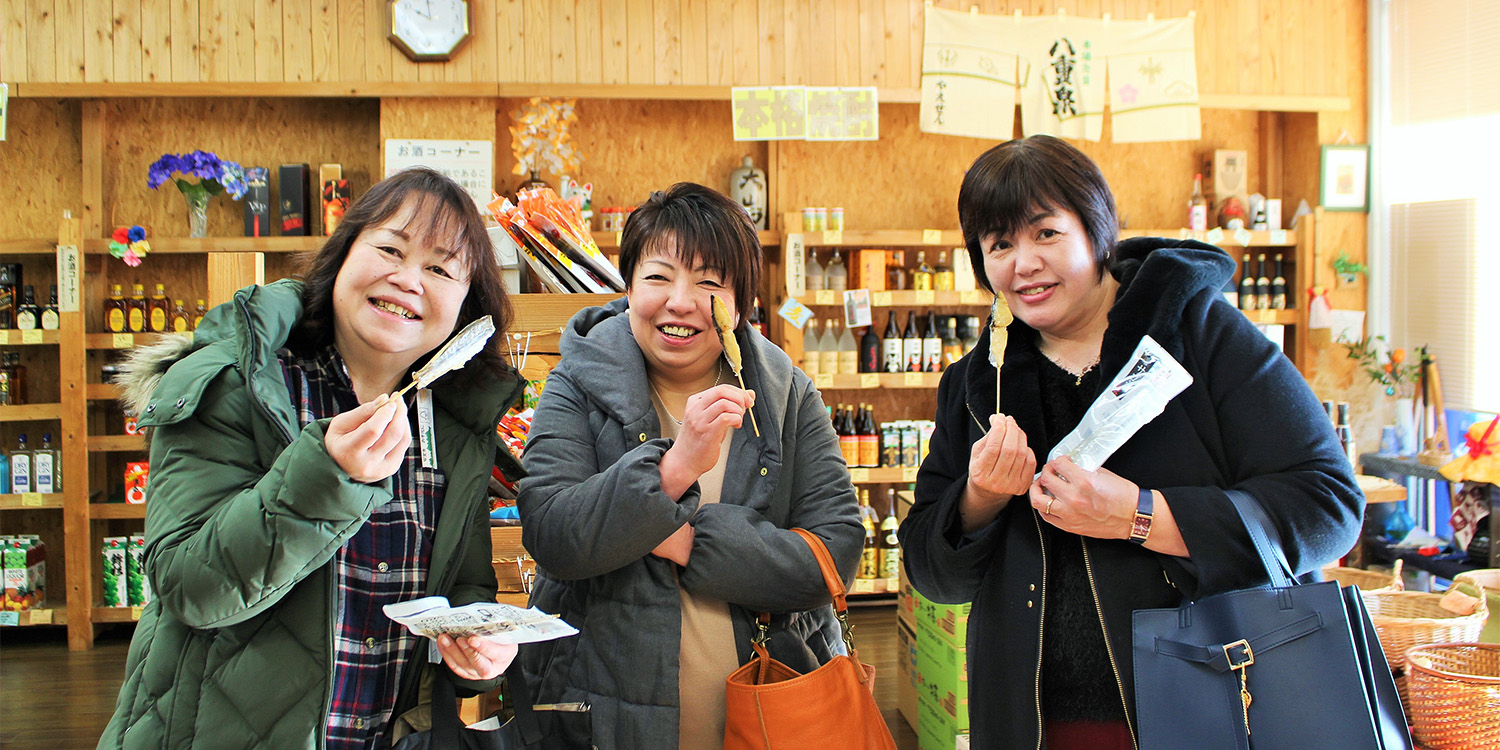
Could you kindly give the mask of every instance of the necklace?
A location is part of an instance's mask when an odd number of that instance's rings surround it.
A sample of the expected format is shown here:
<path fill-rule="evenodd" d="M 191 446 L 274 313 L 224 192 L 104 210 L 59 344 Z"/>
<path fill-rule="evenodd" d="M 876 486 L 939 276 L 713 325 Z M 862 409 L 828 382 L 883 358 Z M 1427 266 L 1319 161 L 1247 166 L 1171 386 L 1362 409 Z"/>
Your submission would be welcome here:
<path fill-rule="evenodd" d="M 665 413 L 669 419 L 679 427 L 683 426 L 683 420 L 679 419 L 672 415 L 665 402 L 653 379 L 648 374 L 648 385 L 658 401 L 661 405 L 663 413 Z M 713 387 L 723 384 L 723 367 L 721 362 L 716 371 L 718 372 Z"/>
<path fill-rule="evenodd" d="M 1056 366 L 1068 373 L 1075 376 L 1075 386 L 1081 386 L 1082 379 L 1097 366 L 1100 360 L 1100 355 L 1096 354 L 1092 361 L 1085 365 L 1081 371 L 1075 371 L 1052 357 L 1045 352 L 1042 352 L 1045 357 Z"/>

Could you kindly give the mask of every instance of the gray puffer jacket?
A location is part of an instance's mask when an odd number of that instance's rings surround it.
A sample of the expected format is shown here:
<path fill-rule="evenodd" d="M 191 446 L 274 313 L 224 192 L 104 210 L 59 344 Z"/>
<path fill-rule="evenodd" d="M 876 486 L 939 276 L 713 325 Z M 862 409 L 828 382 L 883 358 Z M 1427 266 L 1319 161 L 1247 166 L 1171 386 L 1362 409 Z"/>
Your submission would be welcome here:
<path fill-rule="evenodd" d="M 754 612 L 772 611 L 771 656 L 800 671 L 809 671 L 845 649 L 812 551 L 790 528 L 805 528 L 824 540 L 846 581 L 854 577 L 864 537 L 853 486 L 819 393 L 781 350 L 747 326 L 738 331 L 747 387 L 757 391 L 758 438 L 748 424 L 733 432 L 720 502 L 699 507 L 696 484 L 675 502 L 662 492 L 658 463 L 673 441 L 664 438 L 649 393 L 644 358 L 631 333 L 625 299 L 575 314 L 561 340 L 561 361 L 551 374 L 536 412 L 523 463 L 529 476 L 520 483 L 519 502 L 525 546 L 539 564 L 532 604 L 580 628 L 579 636 L 524 647 L 520 655 L 539 702 L 586 701 L 592 705 L 593 743 L 600 748 L 676 748 L 678 731 L 681 586 L 695 594 L 729 601 L 740 664 L 749 661 Z M 695 528 L 694 546 L 686 569 L 649 553 L 690 518 Z"/>

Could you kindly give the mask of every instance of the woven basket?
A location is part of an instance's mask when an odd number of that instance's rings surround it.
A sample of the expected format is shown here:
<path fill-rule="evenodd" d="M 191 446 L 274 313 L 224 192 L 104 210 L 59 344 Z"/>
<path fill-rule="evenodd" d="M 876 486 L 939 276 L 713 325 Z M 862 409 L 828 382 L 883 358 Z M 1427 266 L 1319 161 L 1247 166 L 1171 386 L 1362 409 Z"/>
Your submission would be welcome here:
<path fill-rule="evenodd" d="M 1336 581 L 1342 586 L 1355 586 L 1363 592 L 1388 590 L 1395 591 L 1405 590 L 1402 580 L 1402 561 L 1398 559 L 1395 563 L 1394 569 L 1390 572 L 1382 572 L 1355 568 L 1331 566 L 1322 569 L 1326 580 Z"/>
<path fill-rule="evenodd" d="M 1484 644 L 1444 643 L 1415 647 L 1410 651 L 1406 662 L 1411 700 L 1411 718 L 1415 740 L 1434 750 L 1492 750 L 1500 746 L 1500 645 Z"/>
<path fill-rule="evenodd" d="M 1410 648 L 1435 643 L 1476 642 L 1487 620 L 1489 612 L 1486 599 L 1481 597 L 1476 611 L 1469 615 L 1456 615 L 1438 605 L 1442 595 L 1434 593 L 1379 590 L 1361 592 L 1389 664 L 1393 667 L 1404 664 L 1406 651 Z"/>
<path fill-rule="evenodd" d="M 1487 593 L 1488 603 L 1492 610 L 1500 609 L 1500 569 L 1480 569 L 1462 573 L 1454 578 L 1453 585 L 1472 595 L 1476 593 L 1474 589 L 1481 586 Z M 1500 643 L 1500 617 L 1488 622 L 1477 641 L 1489 643 Z"/>

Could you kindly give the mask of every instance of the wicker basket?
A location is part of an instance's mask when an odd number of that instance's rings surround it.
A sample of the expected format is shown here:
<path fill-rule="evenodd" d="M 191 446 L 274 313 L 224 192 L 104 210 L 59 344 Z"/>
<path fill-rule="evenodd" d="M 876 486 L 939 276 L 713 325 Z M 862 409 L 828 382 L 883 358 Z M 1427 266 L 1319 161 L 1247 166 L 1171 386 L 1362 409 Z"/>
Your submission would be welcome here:
<path fill-rule="evenodd" d="M 1482 587 L 1486 591 L 1489 605 L 1492 610 L 1500 609 L 1500 569 L 1492 569 L 1475 570 L 1462 573 L 1454 578 L 1453 585 L 1470 594 L 1475 594 L 1475 587 Z M 1477 641 L 1489 643 L 1500 643 L 1500 617 L 1488 622 Z"/>
<path fill-rule="evenodd" d="M 1323 569 L 1325 580 L 1337 581 L 1341 586 L 1355 586 L 1363 592 L 1391 590 L 1396 591 L 1404 590 L 1402 579 L 1402 561 L 1398 559 L 1390 573 L 1356 568 L 1330 566 Z"/>
<path fill-rule="evenodd" d="M 1475 642 L 1487 621 L 1489 611 L 1486 599 L 1481 597 L 1476 611 L 1469 615 L 1457 615 L 1439 606 L 1442 595 L 1434 593 L 1378 590 L 1361 592 L 1389 664 L 1393 667 L 1404 664 L 1406 651 L 1410 648 L 1434 643 Z"/>
<path fill-rule="evenodd" d="M 1406 663 L 1411 701 L 1411 718 L 1415 740 L 1434 750 L 1492 750 L 1500 746 L 1500 645 L 1485 644 L 1443 643 L 1415 647 L 1408 654 Z"/>

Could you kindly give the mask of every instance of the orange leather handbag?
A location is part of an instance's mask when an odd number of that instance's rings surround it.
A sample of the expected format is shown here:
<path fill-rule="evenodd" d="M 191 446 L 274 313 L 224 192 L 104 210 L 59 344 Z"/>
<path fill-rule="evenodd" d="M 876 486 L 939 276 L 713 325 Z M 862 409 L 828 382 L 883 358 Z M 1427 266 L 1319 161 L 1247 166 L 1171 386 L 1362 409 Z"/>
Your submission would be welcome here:
<path fill-rule="evenodd" d="M 849 653 L 835 658 L 805 676 L 769 657 L 765 645 L 770 615 L 761 612 L 751 660 L 728 677 L 725 750 L 790 750 L 808 748 L 826 750 L 895 750 L 895 742 L 873 698 L 875 668 L 860 662 L 851 635 L 844 585 L 822 540 L 804 529 L 793 529 L 811 546 L 834 602 L 835 609 Z"/>

